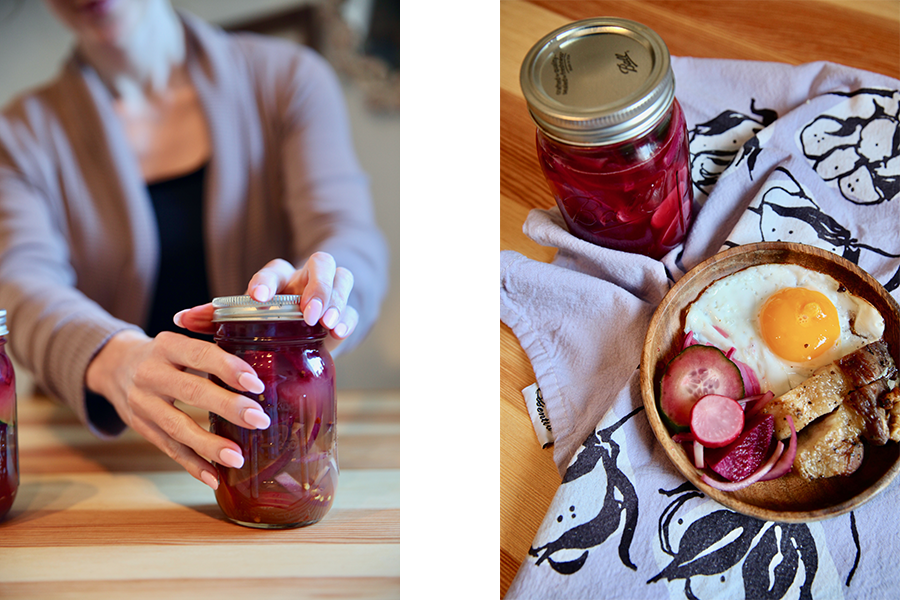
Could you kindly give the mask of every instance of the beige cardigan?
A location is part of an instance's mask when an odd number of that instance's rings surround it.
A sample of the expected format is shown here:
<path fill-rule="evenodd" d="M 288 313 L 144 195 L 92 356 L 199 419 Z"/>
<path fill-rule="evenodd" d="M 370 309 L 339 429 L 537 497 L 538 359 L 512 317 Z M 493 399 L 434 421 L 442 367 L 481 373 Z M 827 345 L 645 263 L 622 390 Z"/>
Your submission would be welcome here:
<path fill-rule="evenodd" d="M 105 437 L 120 432 L 124 426 L 105 399 L 86 401 L 84 378 L 88 363 L 114 332 L 145 323 L 155 281 L 159 251 L 155 217 L 139 167 L 111 105 L 112 99 L 94 70 L 73 55 L 55 81 L 13 101 L 0 118 L 0 308 L 7 309 L 12 355 L 34 374 L 42 388 L 70 405 L 95 434 Z M 388 250 L 374 219 L 367 179 L 355 157 L 339 83 L 327 63 L 312 51 L 287 42 L 246 34 L 229 34 L 190 15 L 181 13 L 187 36 L 188 67 L 207 118 L 213 150 L 205 187 L 205 242 L 211 293 L 217 296 L 243 293 L 253 273 L 274 257 L 283 257 L 299 265 L 314 251 L 327 251 L 354 273 L 355 285 L 350 302 L 361 314 L 358 329 L 345 345 L 353 346 L 371 327 L 386 291 Z"/>

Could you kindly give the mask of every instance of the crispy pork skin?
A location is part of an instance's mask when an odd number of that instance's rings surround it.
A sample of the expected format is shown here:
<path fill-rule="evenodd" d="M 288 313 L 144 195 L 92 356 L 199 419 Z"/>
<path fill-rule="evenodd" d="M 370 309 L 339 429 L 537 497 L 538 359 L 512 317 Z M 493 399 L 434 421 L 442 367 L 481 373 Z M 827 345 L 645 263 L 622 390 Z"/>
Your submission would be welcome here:
<path fill-rule="evenodd" d="M 836 361 L 837 365 L 849 380 L 849 386 L 852 391 L 882 378 L 891 379 L 895 378 L 898 372 L 897 367 L 890 353 L 887 345 L 883 338 L 851 353 Z"/>
<path fill-rule="evenodd" d="M 879 405 L 879 398 L 890 389 L 888 379 L 883 378 L 867 384 L 849 393 L 845 399 L 844 406 L 849 410 L 856 412 L 862 420 L 863 425 L 862 436 L 874 445 L 885 445 L 890 438 L 890 432 L 887 411 Z"/>

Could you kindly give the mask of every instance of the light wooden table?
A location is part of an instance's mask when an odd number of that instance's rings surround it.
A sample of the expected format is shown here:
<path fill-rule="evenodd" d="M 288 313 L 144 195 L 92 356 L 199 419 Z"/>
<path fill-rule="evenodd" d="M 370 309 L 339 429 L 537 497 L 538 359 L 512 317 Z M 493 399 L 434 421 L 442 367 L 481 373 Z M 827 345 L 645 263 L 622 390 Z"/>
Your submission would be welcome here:
<path fill-rule="evenodd" d="M 825 60 L 900 78 L 900 3 L 896 0 L 733 0 L 725 1 L 631 0 L 563 2 L 500 1 L 500 100 L 501 214 L 500 247 L 545 262 L 553 258 L 553 250 L 536 244 L 522 234 L 522 226 L 529 209 L 555 206 L 535 160 L 534 131 L 519 85 L 519 67 L 528 49 L 545 34 L 569 22 L 595 16 L 618 16 L 642 22 L 661 34 L 673 55 L 771 61 L 795 64 Z M 560 481 L 550 450 L 540 449 L 524 405 L 521 390 L 535 381 L 527 357 L 509 328 L 501 324 L 501 417 L 500 596 L 504 595 L 524 558 Z"/>
<path fill-rule="evenodd" d="M 400 554 L 399 391 L 338 392 L 338 457 L 341 471 L 334 506 L 322 521 L 310 527 L 286 530 L 256 530 L 225 522 L 212 491 L 131 430 L 112 441 L 100 441 L 76 421 L 70 410 L 39 396 L 19 399 L 20 488 L 11 512 L 0 524 L 0 598 L 185 599 L 207 598 L 266 599 L 312 597 L 376 599 L 399 598 Z M 202 425 L 208 424 L 207 414 L 190 410 L 190 414 Z"/>

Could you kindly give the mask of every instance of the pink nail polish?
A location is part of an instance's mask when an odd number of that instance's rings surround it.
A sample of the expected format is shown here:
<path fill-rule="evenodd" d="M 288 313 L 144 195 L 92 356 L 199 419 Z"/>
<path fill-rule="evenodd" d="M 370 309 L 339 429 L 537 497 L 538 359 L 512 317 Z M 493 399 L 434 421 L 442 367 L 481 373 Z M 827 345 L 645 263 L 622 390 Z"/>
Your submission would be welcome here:
<path fill-rule="evenodd" d="M 252 408 L 244 409 L 242 416 L 245 422 L 258 429 L 267 429 L 271 423 L 271 419 L 263 412 Z"/>
<path fill-rule="evenodd" d="M 255 286 L 251 293 L 254 300 L 261 302 L 267 302 L 270 298 L 270 289 L 265 285 L 262 284 Z"/>
<path fill-rule="evenodd" d="M 242 468 L 244 461 L 243 456 L 239 453 L 229 448 L 226 448 L 220 451 L 219 456 L 221 463 L 232 468 Z"/>
<path fill-rule="evenodd" d="M 303 311 L 304 319 L 308 325 L 313 325 L 318 322 L 322 315 L 323 307 L 322 301 L 317 298 L 313 298 L 307 305 L 305 310 Z"/>
<path fill-rule="evenodd" d="M 173 321 L 175 325 L 181 328 L 184 328 L 183 321 L 183 315 L 191 309 L 186 309 L 181 311 L 180 311 L 173 316 Z"/>
<path fill-rule="evenodd" d="M 261 394 L 265 389 L 263 382 L 255 375 L 247 372 L 243 372 L 238 377 L 238 382 L 246 391 L 255 394 Z"/>
<path fill-rule="evenodd" d="M 216 476 L 207 471 L 201 471 L 200 475 L 200 479 L 214 491 L 218 488 L 218 481 Z"/>
<path fill-rule="evenodd" d="M 340 315 L 339 311 L 333 307 L 327 310 L 321 321 L 324 326 L 332 330 L 337 322 L 338 322 Z"/>

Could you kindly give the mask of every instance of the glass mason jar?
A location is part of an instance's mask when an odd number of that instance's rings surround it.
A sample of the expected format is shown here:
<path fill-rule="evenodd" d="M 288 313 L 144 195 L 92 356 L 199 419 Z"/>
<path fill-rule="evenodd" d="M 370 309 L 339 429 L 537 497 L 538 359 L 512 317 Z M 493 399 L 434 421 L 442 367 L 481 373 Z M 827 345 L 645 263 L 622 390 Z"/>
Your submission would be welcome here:
<path fill-rule="evenodd" d="M 6 340 L 8 333 L 6 322 L 6 310 L 0 310 L 0 520 L 8 513 L 15 499 L 19 484 L 19 472 L 16 423 L 16 388 L 14 368 L 5 350 Z"/>
<path fill-rule="evenodd" d="M 318 324 L 310 326 L 303 321 L 298 296 L 277 294 L 271 301 L 262 303 L 245 296 L 214 298 L 215 343 L 223 349 L 240 357 L 252 367 L 265 385 L 264 393 L 257 395 L 230 389 L 257 400 L 272 422 L 265 430 L 249 430 L 233 424 L 215 414 L 210 414 L 210 432 L 236 442 L 241 448 L 245 464 L 240 470 L 217 464 L 219 479 L 216 500 L 228 519 L 241 525 L 259 528 L 286 528 L 310 525 L 322 519 L 333 503 L 338 478 L 334 363 L 324 344 L 328 330 Z M 227 387 L 217 378 L 211 377 L 217 384 Z"/>
<path fill-rule="evenodd" d="M 531 48 L 520 69 L 520 83 L 531 115 L 537 126 L 536 141 L 538 160 L 570 233 L 582 239 L 606 247 L 660 258 L 683 241 L 692 217 L 693 191 L 690 176 L 689 143 L 684 115 L 674 95 L 675 85 L 668 49 L 657 33 L 639 23 L 619 18 L 597 18 L 578 21 L 551 32 Z"/>

